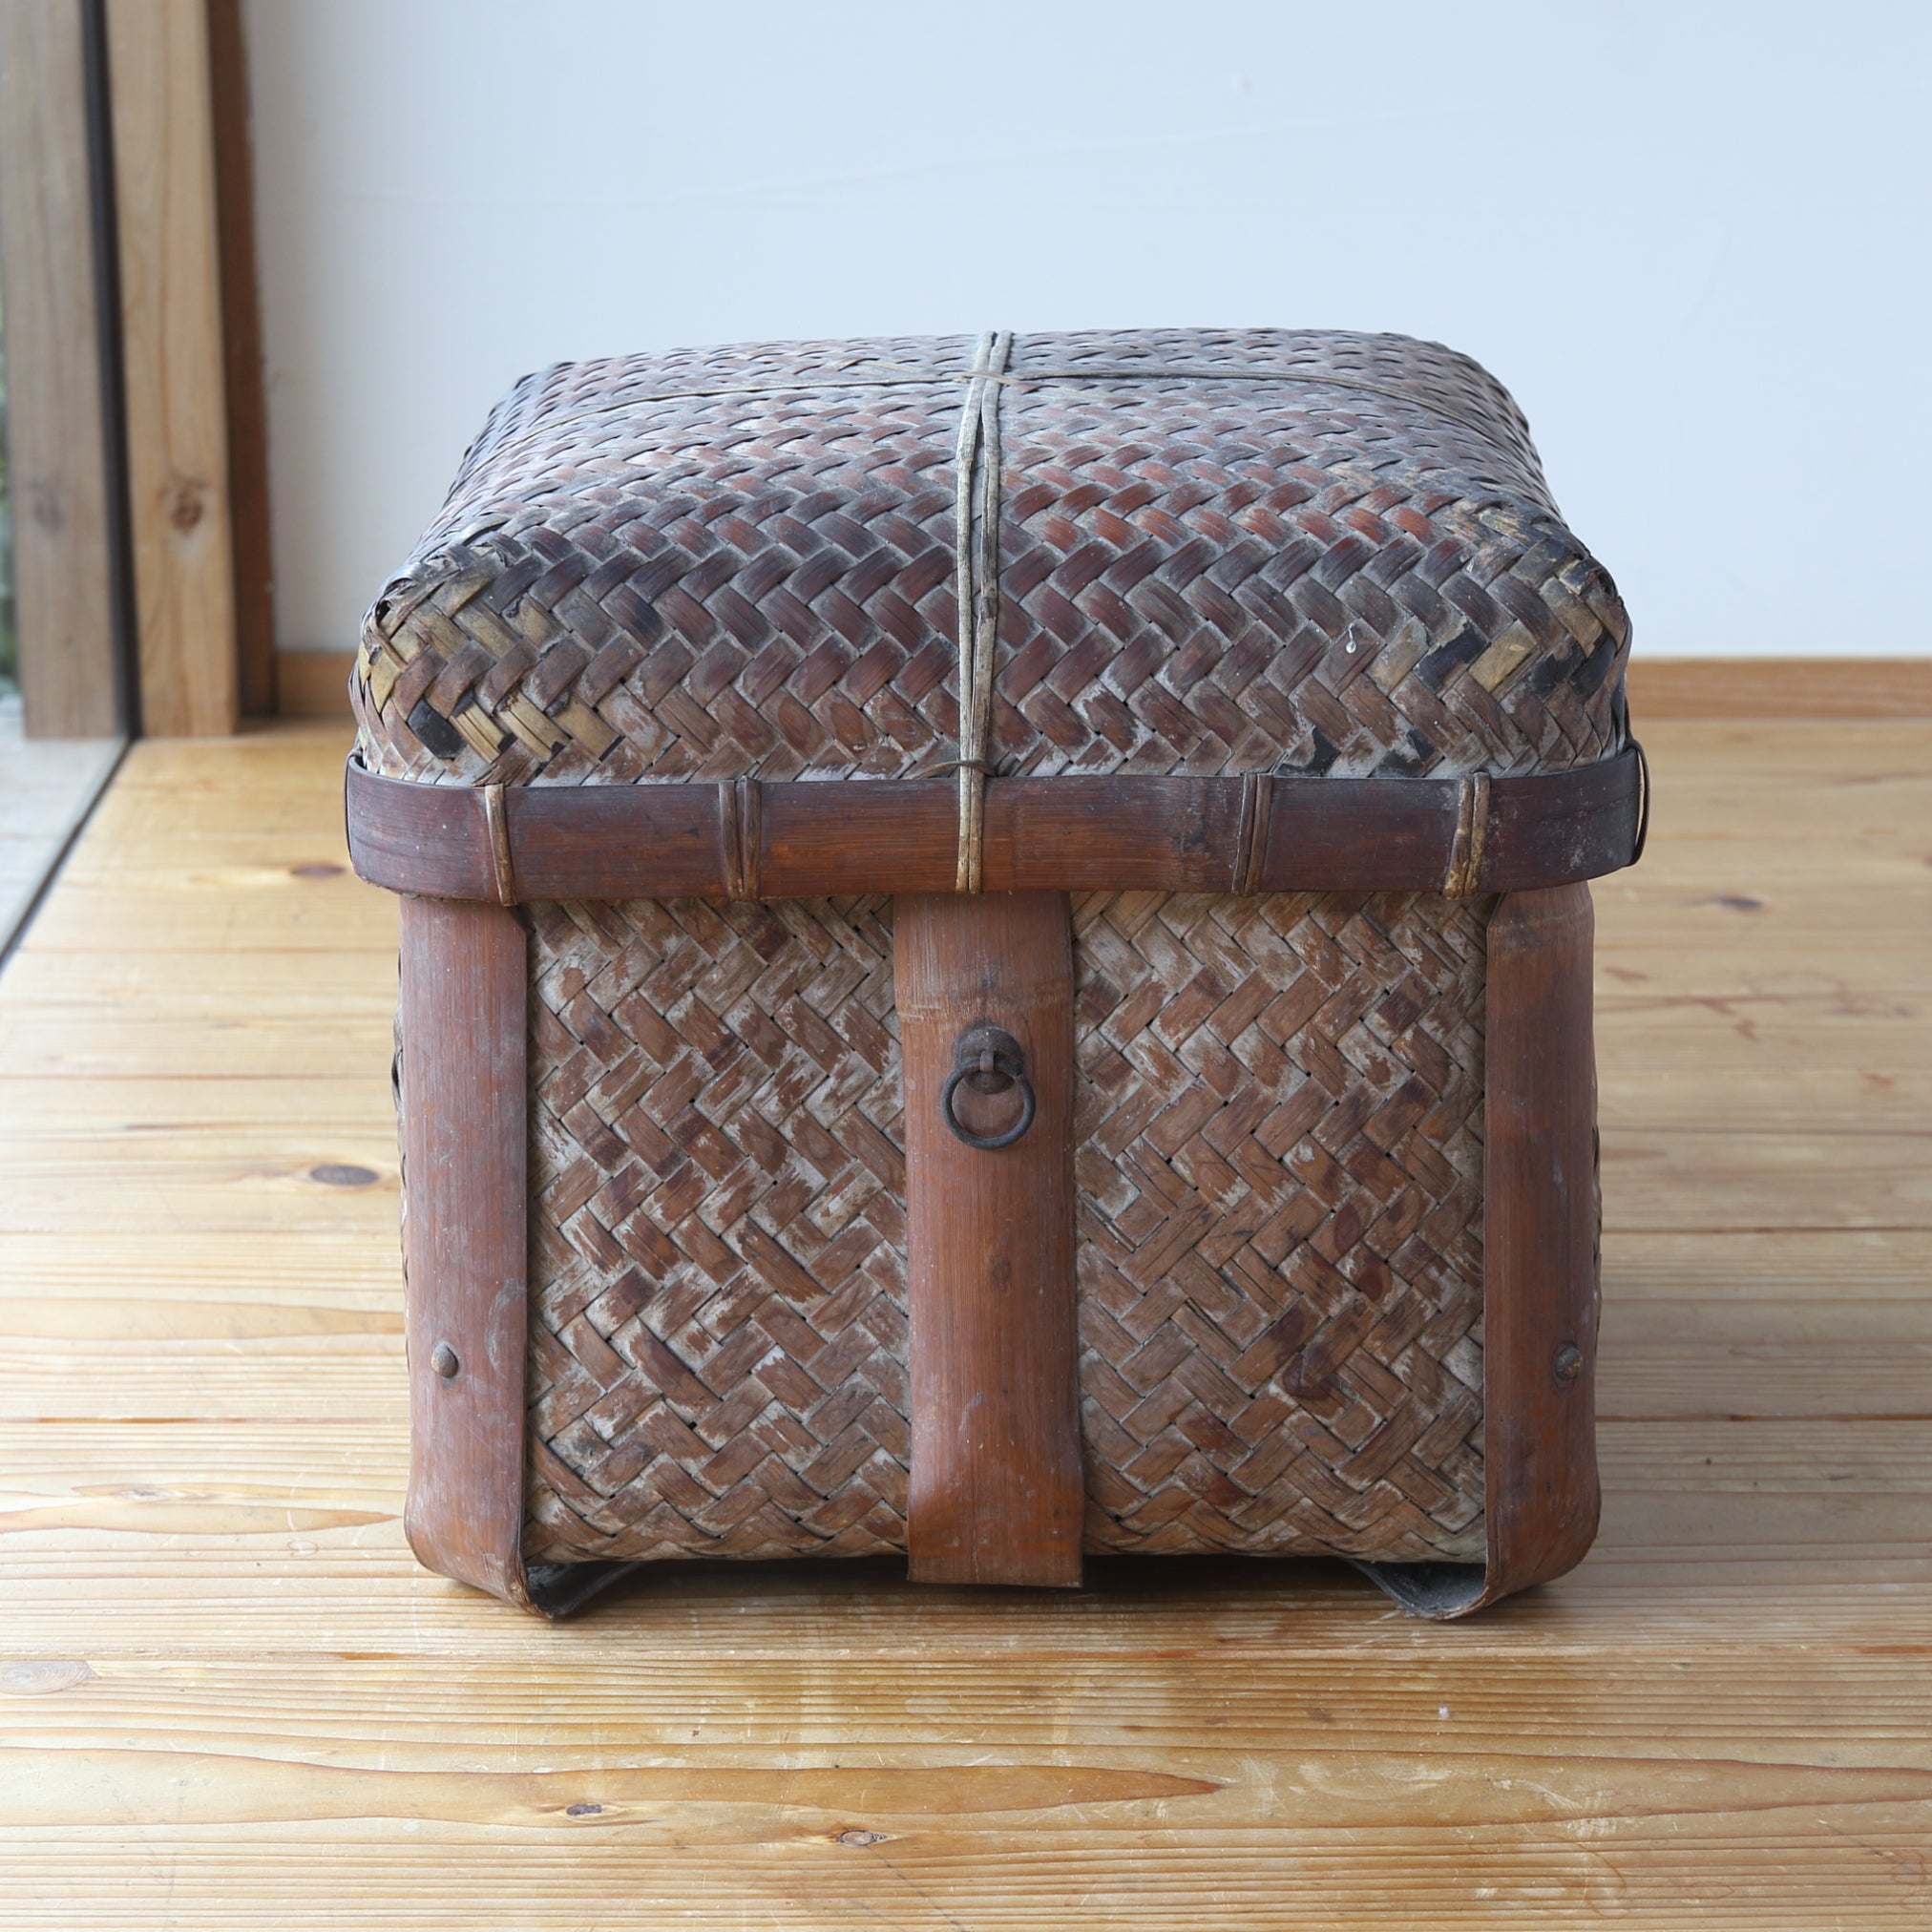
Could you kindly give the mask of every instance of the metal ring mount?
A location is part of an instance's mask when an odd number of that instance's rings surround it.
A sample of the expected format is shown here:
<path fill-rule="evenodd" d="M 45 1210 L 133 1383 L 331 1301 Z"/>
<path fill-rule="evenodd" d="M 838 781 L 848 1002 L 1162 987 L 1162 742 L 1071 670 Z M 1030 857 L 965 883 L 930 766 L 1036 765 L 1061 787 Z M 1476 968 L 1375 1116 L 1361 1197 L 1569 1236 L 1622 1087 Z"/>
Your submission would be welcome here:
<path fill-rule="evenodd" d="M 1036 1113 L 1036 1096 L 1024 1069 L 1023 1052 L 1018 1040 L 1002 1029 L 983 1024 L 966 1029 L 956 1043 L 953 1065 L 940 1093 L 940 1111 L 946 1126 L 960 1141 L 976 1149 L 991 1150 L 1009 1146 L 1020 1139 L 1032 1125 Z M 1015 1124 L 996 1134 L 978 1134 L 962 1124 L 955 1110 L 955 1096 L 963 1082 L 976 1092 L 992 1095 L 1017 1088 L 1020 1099 L 1020 1113 Z"/>

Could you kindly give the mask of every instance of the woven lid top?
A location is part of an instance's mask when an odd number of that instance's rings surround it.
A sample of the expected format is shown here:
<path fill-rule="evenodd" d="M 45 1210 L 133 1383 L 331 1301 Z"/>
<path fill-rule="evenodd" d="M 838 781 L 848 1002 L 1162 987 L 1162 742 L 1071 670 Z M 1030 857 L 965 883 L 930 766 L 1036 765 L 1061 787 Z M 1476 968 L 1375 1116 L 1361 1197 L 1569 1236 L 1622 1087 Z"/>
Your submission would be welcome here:
<path fill-rule="evenodd" d="M 1500 384 L 1465 356 L 1405 337 L 1326 331 L 1156 330 L 761 345 L 561 365 L 519 382 L 488 419 L 436 520 L 368 615 L 352 682 L 363 761 L 372 771 L 429 782 L 562 784 L 913 776 L 968 760 L 997 773 L 1501 775 L 1588 765 L 1621 748 L 1628 622 L 1610 578 L 1565 528 L 1548 496 L 1522 416 Z"/>

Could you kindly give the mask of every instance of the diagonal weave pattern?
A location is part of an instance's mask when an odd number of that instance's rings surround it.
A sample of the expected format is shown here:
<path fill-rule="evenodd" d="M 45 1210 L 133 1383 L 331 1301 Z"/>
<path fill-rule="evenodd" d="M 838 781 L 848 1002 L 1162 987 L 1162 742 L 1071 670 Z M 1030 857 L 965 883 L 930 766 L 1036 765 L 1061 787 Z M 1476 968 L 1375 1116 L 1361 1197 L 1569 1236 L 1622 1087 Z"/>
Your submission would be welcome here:
<path fill-rule="evenodd" d="M 528 1558 L 535 1563 L 601 1556 L 865 1554 L 904 1548 L 907 1457 L 903 1168 L 896 1026 L 892 1008 L 890 899 L 714 904 L 692 900 L 533 906 L 533 1292 Z"/>
<path fill-rule="evenodd" d="M 1002 396 L 1001 607 L 991 746 L 999 771 L 1194 774 L 1285 769 L 1360 775 L 1509 773 L 1586 765 L 1621 748 L 1626 616 L 1611 580 L 1557 516 L 1515 404 L 1479 366 L 1436 345 L 1344 332 L 1187 330 L 1019 337 Z M 353 682 L 364 762 L 374 771 L 435 782 L 578 783 L 908 775 L 953 755 L 958 727 L 953 450 L 972 337 L 756 346 L 560 366 L 519 384 L 490 419 L 435 523 L 368 616 Z"/>
<path fill-rule="evenodd" d="M 1393 1561 L 1481 1555 L 1480 1133 L 1484 905 L 1410 896 L 1096 894 L 1077 901 L 1081 1345 L 1091 1549 L 1353 1554 Z M 889 899 L 714 905 L 696 901 L 532 906 L 534 1303 L 529 1560 L 861 1554 L 905 1547 L 904 1207 Z"/>
<path fill-rule="evenodd" d="M 1114 1551 L 1331 1551 L 1397 1560 L 1482 1559 L 1481 1375 L 1481 1016 L 1488 903 L 1395 895 L 1170 895 L 1096 894 L 1076 903 L 1082 1417 L 1088 1468 L 1087 1547 Z"/>

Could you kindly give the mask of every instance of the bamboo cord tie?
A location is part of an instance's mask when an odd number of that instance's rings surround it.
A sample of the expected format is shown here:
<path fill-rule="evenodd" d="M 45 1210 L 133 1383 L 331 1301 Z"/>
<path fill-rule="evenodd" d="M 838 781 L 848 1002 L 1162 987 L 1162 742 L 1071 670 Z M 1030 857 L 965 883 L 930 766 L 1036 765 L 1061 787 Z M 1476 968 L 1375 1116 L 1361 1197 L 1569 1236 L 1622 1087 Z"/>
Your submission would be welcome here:
<path fill-rule="evenodd" d="M 994 331 L 983 335 L 976 346 L 973 376 L 965 394 L 957 437 L 956 515 L 959 716 L 957 773 L 959 818 L 956 891 L 977 892 L 982 889 L 984 805 L 999 612 L 1000 411 L 1001 380 L 1014 344 L 1011 332 Z"/>
<path fill-rule="evenodd" d="M 1478 892 L 1485 844 L 1489 813 L 1491 782 L 1486 774 L 1464 777 L 1460 787 L 1458 818 L 1442 892 L 1448 898 L 1467 898 Z"/>
<path fill-rule="evenodd" d="M 491 846 L 491 853 L 497 902 L 505 906 L 515 905 L 517 896 L 503 785 L 494 784 L 483 788 L 483 801 Z"/>
<path fill-rule="evenodd" d="M 1235 894 L 1246 895 L 1259 892 L 1267 854 L 1274 782 L 1270 774 L 1249 772 L 1242 776 L 1241 808 L 1230 889 Z"/>

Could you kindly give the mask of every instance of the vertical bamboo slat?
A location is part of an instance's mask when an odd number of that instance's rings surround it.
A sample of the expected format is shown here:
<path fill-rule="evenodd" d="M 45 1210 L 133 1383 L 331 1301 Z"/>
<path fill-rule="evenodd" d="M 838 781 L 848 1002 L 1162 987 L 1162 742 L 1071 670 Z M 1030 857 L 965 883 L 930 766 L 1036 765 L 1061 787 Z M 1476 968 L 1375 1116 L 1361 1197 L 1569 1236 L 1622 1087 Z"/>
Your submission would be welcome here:
<path fill-rule="evenodd" d="M 911 1575 L 924 1582 L 1077 1586 L 1081 1580 L 1084 1492 L 1078 1414 L 1074 1265 L 1072 934 L 1066 896 L 1056 892 L 899 896 L 895 908 L 895 977 L 905 1097 L 912 1430 L 908 1544 Z M 1032 1125 L 1010 1146 L 967 1146 L 942 1122 L 942 1096 L 960 1034 L 980 1023 L 998 1026 L 1018 1040 L 1038 1103 Z M 1011 1093 L 974 1130 L 992 1134 L 1010 1124 Z"/>
<path fill-rule="evenodd" d="M 406 1222 L 409 1284 L 407 1333 L 411 1399 L 412 1447 L 406 1525 L 413 1549 L 430 1565 L 484 1589 L 524 1600 L 521 1554 L 524 1360 L 526 1314 L 526 937 L 513 912 L 477 902 L 410 898 L 402 902 L 401 976 L 405 1157 L 410 1172 L 436 1175 L 436 1187 L 416 1186 Z M 452 1015 L 460 1016 L 461 1051 L 450 1051 L 440 1031 Z"/>
<path fill-rule="evenodd" d="M 1598 1526 L 1600 1495 L 1595 1455 L 1594 1396 L 1599 1283 L 1592 984 L 1594 913 L 1586 884 L 1503 894 L 1489 927 L 1485 1132 L 1485 1436 L 1492 1580 L 1514 1589 L 1566 1572 L 1587 1552 Z"/>

